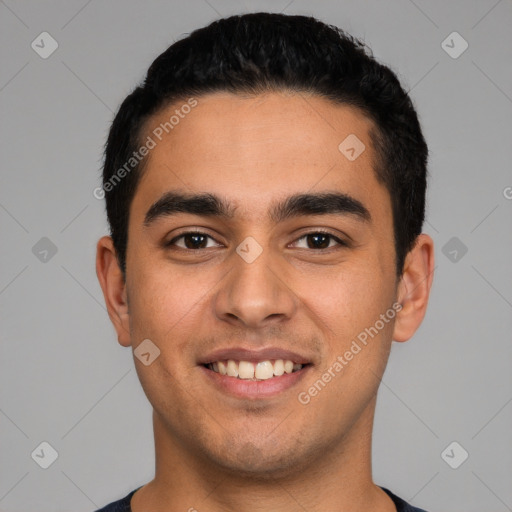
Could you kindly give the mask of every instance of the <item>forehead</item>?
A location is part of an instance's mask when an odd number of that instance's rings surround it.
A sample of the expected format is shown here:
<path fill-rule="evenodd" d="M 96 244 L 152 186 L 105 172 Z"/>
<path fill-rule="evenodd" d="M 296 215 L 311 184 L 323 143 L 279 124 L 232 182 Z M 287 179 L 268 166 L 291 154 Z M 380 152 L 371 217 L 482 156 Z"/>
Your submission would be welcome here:
<path fill-rule="evenodd" d="M 334 103 L 320 97 L 298 93 L 269 93 L 249 97 L 222 92 L 196 97 L 197 105 L 190 109 L 180 109 L 187 102 L 173 104 L 152 117 L 145 126 L 143 138 L 152 137 L 156 146 L 149 152 L 143 174 L 133 203 L 149 205 L 165 192 L 177 188 L 191 192 L 210 192 L 231 197 L 238 207 L 237 211 L 258 216 L 263 208 L 278 196 L 331 189 L 341 191 L 371 203 L 388 193 L 375 178 L 375 157 L 369 133 L 374 124 L 356 107 Z"/>

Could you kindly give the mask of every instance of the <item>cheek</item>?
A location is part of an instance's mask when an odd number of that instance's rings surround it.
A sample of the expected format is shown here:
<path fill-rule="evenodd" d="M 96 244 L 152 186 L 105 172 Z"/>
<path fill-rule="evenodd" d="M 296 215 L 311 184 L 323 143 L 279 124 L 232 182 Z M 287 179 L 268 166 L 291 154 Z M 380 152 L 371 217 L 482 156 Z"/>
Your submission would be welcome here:
<path fill-rule="evenodd" d="M 298 289 L 298 295 L 320 320 L 320 327 L 324 326 L 325 334 L 328 338 L 335 338 L 339 340 L 346 340 L 355 336 L 365 328 L 374 324 L 381 314 L 391 307 L 394 295 L 390 276 L 383 275 L 378 265 L 339 266 L 330 273 L 315 273 L 303 278 L 303 282 Z"/>
<path fill-rule="evenodd" d="M 315 380 L 304 391 L 314 404 L 319 415 L 324 414 L 332 420 L 330 424 L 333 429 L 359 414 L 369 402 L 377 391 L 379 381 L 384 371 L 389 354 L 393 329 L 394 318 L 392 285 L 390 279 L 375 272 L 371 274 L 366 271 L 347 270 L 329 278 L 312 280 L 307 292 L 308 307 L 321 321 L 317 322 L 318 327 L 322 329 L 327 347 L 324 359 Z M 328 381 L 324 391 L 324 385 L 319 380 Z M 333 402 L 339 406 L 333 408 Z"/>
<path fill-rule="evenodd" d="M 206 285 L 198 280 L 190 279 L 181 273 L 171 272 L 169 268 L 159 268 L 153 265 L 142 268 L 130 284 L 130 315 L 131 325 L 135 332 L 152 339 L 163 341 L 174 334 L 173 330 L 175 326 L 180 326 L 180 331 L 186 323 L 189 316 L 194 314 L 194 310 L 199 307 L 198 302 Z"/>

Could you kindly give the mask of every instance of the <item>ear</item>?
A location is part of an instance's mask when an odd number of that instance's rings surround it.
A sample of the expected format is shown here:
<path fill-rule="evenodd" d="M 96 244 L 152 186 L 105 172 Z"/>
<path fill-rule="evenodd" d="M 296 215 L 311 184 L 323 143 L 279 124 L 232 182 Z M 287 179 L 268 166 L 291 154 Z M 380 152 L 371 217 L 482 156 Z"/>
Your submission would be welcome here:
<path fill-rule="evenodd" d="M 112 238 L 109 236 L 104 236 L 97 242 L 96 269 L 97 276 L 103 293 L 109 316 L 116 330 L 118 337 L 118 342 L 123 346 L 127 347 L 131 345 L 129 322 L 129 315 L 127 299 L 126 286 L 117 258 Z"/>
<path fill-rule="evenodd" d="M 397 313 L 394 327 L 393 340 L 403 342 L 411 338 L 419 327 L 425 315 L 433 278 L 434 264 L 434 244 L 432 238 L 425 234 L 420 234 L 417 238 L 414 246 L 405 258 L 403 273 L 398 286 L 397 301 L 402 305 L 402 309 Z"/>

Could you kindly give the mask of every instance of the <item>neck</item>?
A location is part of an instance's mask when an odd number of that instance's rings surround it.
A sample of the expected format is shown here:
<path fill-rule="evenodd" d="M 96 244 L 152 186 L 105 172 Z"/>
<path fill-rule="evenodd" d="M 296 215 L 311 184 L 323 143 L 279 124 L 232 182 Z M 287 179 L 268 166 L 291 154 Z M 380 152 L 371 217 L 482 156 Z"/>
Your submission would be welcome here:
<path fill-rule="evenodd" d="M 279 474 L 242 475 L 219 467 L 204 456 L 190 451 L 169 433 L 160 417 L 154 412 L 156 467 L 155 478 L 136 492 L 131 500 L 132 512 L 141 512 L 148 509 L 154 512 L 202 511 L 217 512 L 232 510 L 243 512 L 275 511 L 284 512 L 301 509 L 313 512 L 329 510 L 341 512 L 362 512 L 368 510 L 387 512 L 396 512 L 396 508 L 385 492 L 373 483 L 371 473 L 371 437 L 375 406 L 374 398 L 347 434 L 334 445 L 328 453 L 319 453 L 316 459 L 307 461 L 304 467 L 289 468 Z"/>

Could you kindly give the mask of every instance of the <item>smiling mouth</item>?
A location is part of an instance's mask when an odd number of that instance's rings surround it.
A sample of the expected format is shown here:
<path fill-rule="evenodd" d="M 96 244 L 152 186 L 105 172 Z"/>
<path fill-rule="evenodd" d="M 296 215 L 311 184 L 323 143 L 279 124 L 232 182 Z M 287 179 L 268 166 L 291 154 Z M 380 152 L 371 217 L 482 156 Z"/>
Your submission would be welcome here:
<path fill-rule="evenodd" d="M 273 360 L 264 360 L 256 362 L 229 359 L 216 361 L 202 365 L 208 369 L 223 376 L 226 376 L 241 380 L 256 381 L 267 380 L 287 374 L 295 373 L 309 365 L 307 364 L 294 363 L 292 360 L 285 360 L 281 359 Z"/>

